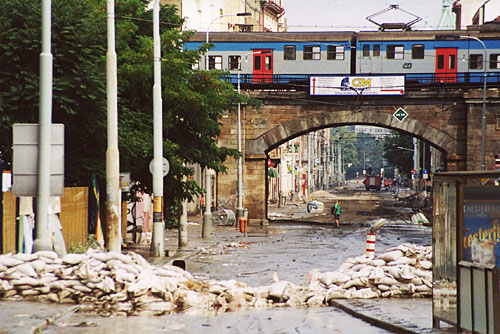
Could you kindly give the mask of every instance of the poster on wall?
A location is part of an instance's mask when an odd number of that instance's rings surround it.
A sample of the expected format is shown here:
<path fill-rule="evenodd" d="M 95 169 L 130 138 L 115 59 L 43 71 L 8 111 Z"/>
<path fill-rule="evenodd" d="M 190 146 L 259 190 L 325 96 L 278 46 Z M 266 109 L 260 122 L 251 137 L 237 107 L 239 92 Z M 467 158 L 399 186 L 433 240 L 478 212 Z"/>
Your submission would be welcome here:
<path fill-rule="evenodd" d="M 464 234 L 463 238 L 464 254 L 464 260 L 466 261 L 484 264 L 493 264 L 500 268 L 500 189 L 495 187 L 464 187 Z"/>

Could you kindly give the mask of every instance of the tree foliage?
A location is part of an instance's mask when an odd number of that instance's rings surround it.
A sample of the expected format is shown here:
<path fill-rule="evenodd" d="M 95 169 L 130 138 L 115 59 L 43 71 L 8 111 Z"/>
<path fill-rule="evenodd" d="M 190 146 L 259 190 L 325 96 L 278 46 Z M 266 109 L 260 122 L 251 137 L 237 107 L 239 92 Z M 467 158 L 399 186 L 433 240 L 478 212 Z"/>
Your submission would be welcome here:
<path fill-rule="evenodd" d="M 85 185 L 89 173 L 95 173 L 104 181 L 106 141 L 106 47 L 107 37 L 105 0 L 52 0 L 52 45 L 54 76 L 52 122 L 65 124 L 65 185 Z M 182 50 L 183 44 L 191 34 L 180 30 L 182 22 L 174 6 L 164 5 L 160 10 L 162 63 L 163 153 L 170 163 L 170 172 L 165 178 L 165 206 L 174 206 L 181 198 L 188 198 L 202 191 L 194 182 L 183 182 L 183 176 L 193 173 L 185 164 L 197 164 L 223 172 L 225 159 L 238 156 L 237 150 L 217 146 L 222 114 L 231 110 L 238 101 L 245 102 L 246 98 L 237 94 L 230 83 L 220 80 L 221 72 L 193 70 L 203 50 Z M 117 0 L 115 5 L 116 21 L 116 51 L 118 59 L 118 90 L 120 171 L 131 172 L 132 179 L 138 181 L 146 191 L 151 191 L 151 176 L 148 166 L 153 156 L 153 64 L 152 11 L 148 10 L 149 0 Z M 39 65 L 41 29 L 40 0 L 1 0 L 0 5 L 0 129 L 3 135 L 0 140 L 1 157 L 7 162 L 11 162 L 12 124 L 22 122 L 38 123 L 39 83 Z"/>

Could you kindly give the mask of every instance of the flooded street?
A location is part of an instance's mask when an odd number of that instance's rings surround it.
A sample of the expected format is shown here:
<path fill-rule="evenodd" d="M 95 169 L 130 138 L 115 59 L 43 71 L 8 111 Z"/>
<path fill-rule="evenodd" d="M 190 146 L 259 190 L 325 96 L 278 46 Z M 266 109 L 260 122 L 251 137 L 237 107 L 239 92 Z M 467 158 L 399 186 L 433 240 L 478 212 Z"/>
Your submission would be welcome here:
<path fill-rule="evenodd" d="M 312 269 L 318 269 L 323 272 L 336 270 L 347 258 L 365 254 L 367 227 L 351 226 L 343 226 L 338 229 L 328 226 L 293 223 L 272 223 L 269 227 L 269 236 L 258 235 L 249 237 L 228 245 L 220 245 L 211 252 L 192 259 L 187 264 L 187 268 L 196 278 L 222 280 L 235 279 L 251 286 L 267 285 L 272 282 L 272 276 L 275 271 L 281 280 L 286 280 L 296 284 L 301 284 L 306 281 L 308 272 Z M 388 224 L 377 232 L 375 251 L 379 253 L 388 248 L 405 243 L 412 243 L 422 245 L 431 245 L 431 227 L 406 224 Z"/>
<path fill-rule="evenodd" d="M 318 269 L 322 272 L 334 271 L 349 258 L 365 255 L 366 235 L 371 224 L 381 217 L 378 213 L 389 215 L 400 210 L 384 207 L 384 201 L 391 200 L 391 194 L 351 192 L 351 200 L 346 200 L 350 194 L 346 192 L 341 195 L 346 202 L 346 212 L 340 228 L 334 228 L 329 213 L 314 215 L 304 213 L 302 202 L 275 209 L 274 215 L 289 215 L 291 220 L 271 221 L 267 227 L 251 230 L 246 238 L 242 234 L 231 240 L 223 241 L 213 247 L 202 250 L 200 254 L 189 258 L 186 262 L 186 268 L 196 279 L 221 281 L 235 280 L 254 287 L 271 285 L 275 279 L 300 284 L 306 283 L 310 270 Z M 189 308 L 185 313 L 159 316 L 112 317 L 108 318 L 82 313 L 69 312 L 43 331 L 43 333 L 130 333 L 139 331 L 150 333 L 341 333 L 374 334 L 391 333 L 387 330 L 374 326 L 334 306 L 329 307 L 244 309 L 213 315 L 190 314 Z M 397 215 L 394 220 L 389 220 L 376 234 L 375 255 L 379 254 L 388 248 L 407 243 L 422 245 L 431 245 L 431 227 L 413 224 Z M 431 309 L 421 312 L 424 299 L 396 299 L 385 299 L 383 311 L 390 309 L 396 314 L 405 308 L 404 320 L 430 315 Z M 420 311 L 411 313 L 415 306 Z M 221 229 L 236 229 L 227 226 Z M 329 211 L 328 202 L 324 208 Z"/>

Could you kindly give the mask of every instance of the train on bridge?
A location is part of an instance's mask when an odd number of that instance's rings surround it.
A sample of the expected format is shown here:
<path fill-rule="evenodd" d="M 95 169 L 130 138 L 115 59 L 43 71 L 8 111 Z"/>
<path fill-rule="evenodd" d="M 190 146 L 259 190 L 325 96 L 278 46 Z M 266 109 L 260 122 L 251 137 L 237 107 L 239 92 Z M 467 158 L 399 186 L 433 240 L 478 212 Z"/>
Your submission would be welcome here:
<path fill-rule="evenodd" d="M 198 49 L 208 39 L 214 45 L 199 62 L 199 68 L 227 71 L 226 78 L 235 84 L 240 83 L 244 88 L 253 87 L 289 88 L 309 90 L 313 78 L 317 79 L 330 76 L 343 78 L 384 76 L 403 77 L 406 88 L 448 84 L 459 85 L 476 85 L 480 86 L 486 75 L 488 85 L 500 84 L 500 24 L 476 26 L 477 30 L 401 31 L 345 32 L 227 32 L 197 33 L 184 45 L 185 49 Z M 395 90 L 396 95 L 402 93 Z"/>

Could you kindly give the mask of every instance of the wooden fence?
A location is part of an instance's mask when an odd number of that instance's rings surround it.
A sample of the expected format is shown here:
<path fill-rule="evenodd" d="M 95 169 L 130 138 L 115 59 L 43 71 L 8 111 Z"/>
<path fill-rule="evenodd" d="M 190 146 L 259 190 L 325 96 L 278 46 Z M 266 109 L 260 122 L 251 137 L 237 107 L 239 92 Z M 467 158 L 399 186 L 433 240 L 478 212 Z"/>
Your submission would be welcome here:
<path fill-rule="evenodd" d="M 61 199 L 61 208 L 60 219 L 63 230 L 63 236 L 65 241 L 66 249 L 69 249 L 70 245 L 82 243 L 87 241 L 88 233 L 88 187 L 68 187 L 64 189 L 64 195 Z M 0 253 L 16 253 L 16 231 L 17 227 L 16 212 L 16 199 L 11 191 L 4 193 L 3 203 L 2 242 L 3 248 Z"/>

